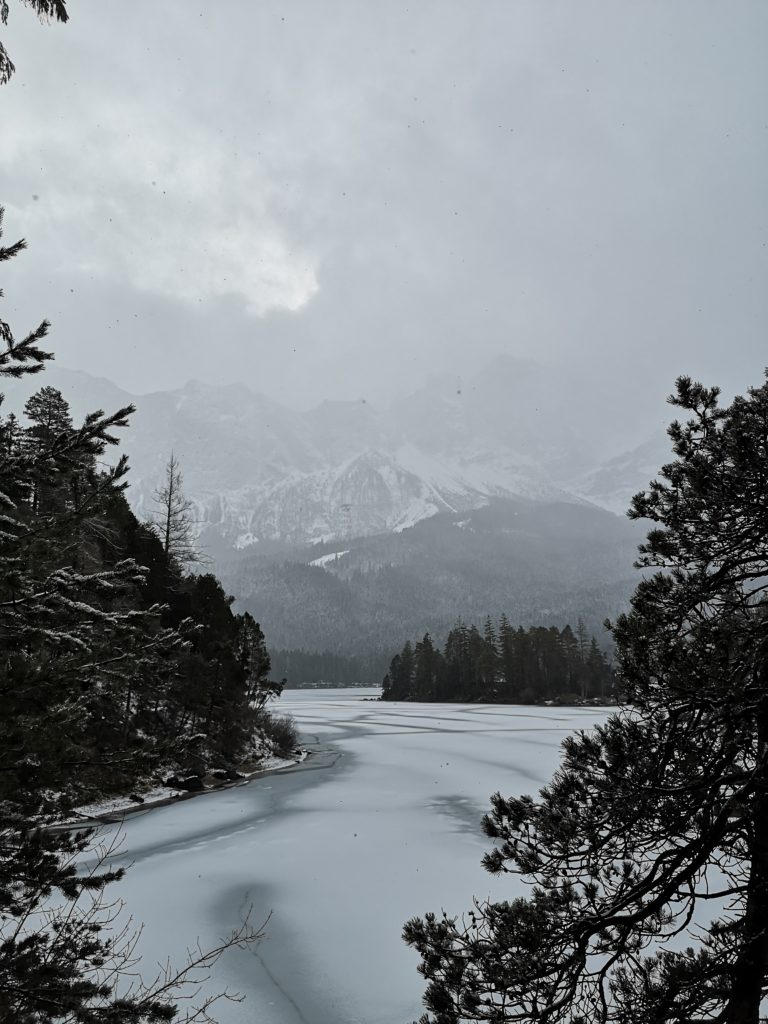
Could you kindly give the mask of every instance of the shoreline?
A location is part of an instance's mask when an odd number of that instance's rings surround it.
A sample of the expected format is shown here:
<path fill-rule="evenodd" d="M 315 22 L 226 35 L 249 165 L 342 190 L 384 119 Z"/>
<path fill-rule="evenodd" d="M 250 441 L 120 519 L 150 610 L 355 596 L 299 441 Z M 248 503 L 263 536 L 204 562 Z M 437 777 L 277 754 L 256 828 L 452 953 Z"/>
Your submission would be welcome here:
<path fill-rule="evenodd" d="M 299 756 L 291 758 L 281 759 L 276 763 L 242 773 L 240 779 L 224 780 L 201 790 L 175 790 L 153 798 L 150 790 L 148 796 L 139 803 L 127 796 L 121 796 L 102 801 L 105 806 L 103 811 L 98 810 L 99 803 L 84 805 L 83 810 L 73 809 L 73 816 L 64 821 L 54 823 L 49 828 L 53 830 L 70 831 L 97 828 L 101 825 L 110 825 L 119 824 L 127 818 L 142 812 L 171 805 L 186 800 L 230 789 L 247 784 L 259 777 L 273 772 L 291 769 L 303 763 L 311 757 L 313 751 L 302 748 Z M 171 787 L 160 786 L 156 790 L 166 790 Z"/>

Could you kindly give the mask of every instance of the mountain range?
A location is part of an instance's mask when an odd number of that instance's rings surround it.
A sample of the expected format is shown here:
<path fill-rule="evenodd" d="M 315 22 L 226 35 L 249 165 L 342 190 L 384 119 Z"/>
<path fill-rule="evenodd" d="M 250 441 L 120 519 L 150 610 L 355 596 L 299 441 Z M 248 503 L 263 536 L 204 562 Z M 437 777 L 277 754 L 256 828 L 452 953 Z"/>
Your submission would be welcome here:
<path fill-rule="evenodd" d="M 131 403 L 138 407 L 122 445 L 132 463 L 128 498 L 140 516 L 149 516 L 171 450 L 182 465 L 185 493 L 193 502 L 199 540 L 233 594 L 258 617 L 274 645 L 348 651 L 401 645 L 406 636 L 428 629 L 440 638 L 457 618 L 505 613 L 524 624 L 561 623 L 580 615 L 595 624 L 620 609 L 634 585 L 631 566 L 642 530 L 618 515 L 669 458 L 669 441 L 659 436 L 606 460 L 597 459 L 569 413 L 567 386 L 533 363 L 501 358 L 464 383 L 439 375 L 386 409 L 374 409 L 367 401 L 325 401 L 308 411 L 296 411 L 242 385 L 217 386 L 193 381 L 178 389 L 133 396 L 108 381 L 51 366 L 43 377 L 15 388 L 6 405 L 19 411 L 26 396 L 44 383 L 58 387 L 69 401 L 75 420 L 95 408 L 113 409 Z"/>
<path fill-rule="evenodd" d="M 670 450 L 665 437 L 654 437 L 638 448 L 601 462 L 591 456 L 586 442 L 574 433 L 566 410 L 552 415 L 552 383 L 539 366 L 515 360 L 498 360 L 461 388 L 450 378 L 436 378 L 386 410 L 374 410 L 366 401 L 326 401 L 306 412 L 297 412 L 241 385 L 214 386 L 191 381 L 179 389 L 134 396 L 105 380 L 51 366 L 44 380 L 63 391 L 76 419 L 96 407 L 110 409 L 133 402 L 137 408 L 123 444 L 131 463 L 130 500 L 140 514 L 148 514 L 172 449 L 181 463 L 186 494 L 194 501 L 199 532 L 218 557 L 231 550 L 248 550 L 260 543 L 308 544 L 403 530 L 440 512 L 466 512 L 497 498 L 591 503 L 618 513 L 625 510 L 632 493 L 646 485 Z M 28 394 L 43 382 L 40 377 L 25 388 Z M 24 391 L 14 403 L 23 406 Z"/>

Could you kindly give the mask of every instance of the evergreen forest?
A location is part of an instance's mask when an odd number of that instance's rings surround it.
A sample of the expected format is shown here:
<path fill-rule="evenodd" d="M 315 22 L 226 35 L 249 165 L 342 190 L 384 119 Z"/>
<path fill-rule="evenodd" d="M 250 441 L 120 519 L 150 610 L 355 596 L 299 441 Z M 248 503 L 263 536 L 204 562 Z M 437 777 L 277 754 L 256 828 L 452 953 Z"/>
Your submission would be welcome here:
<path fill-rule="evenodd" d="M 393 659 L 383 682 L 382 700 L 443 701 L 532 704 L 546 701 L 568 703 L 605 703 L 615 701 L 613 672 L 604 653 L 579 619 L 575 632 L 571 627 L 512 627 L 505 615 L 496 626 L 489 617 L 482 630 L 459 623 L 451 630 L 441 652 L 428 633 L 414 645 L 409 640 Z"/>
<path fill-rule="evenodd" d="M 116 430 L 127 426 L 130 407 L 108 416 L 95 412 L 82 427 L 74 427 L 65 398 L 54 388 L 44 386 L 26 403 L 24 423 L 12 415 L 0 421 L 5 513 L 2 644 L 7 658 L 6 707 L 20 713 L 4 715 L 4 730 L 20 720 L 24 728 L 4 737 L 6 756 L 15 756 L 19 770 L 3 774 L 0 784 L 45 783 L 75 802 L 132 788 L 171 772 L 202 774 L 212 769 L 235 769 L 245 758 L 259 754 L 253 737 L 267 738 L 266 700 L 281 691 L 270 679 L 270 663 L 263 632 L 249 614 L 234 615 L 229 598 L 213 574 L 187 572 L 185 552 L 174 541 L 182 529 L 178 506 L 167 505 L 164 528 L 137 520 L 123 495 L 128 468 L 125 458 L 110 468 L 101 461 L 106 447 L 117 443 Z M 50 759 L 50 750 L 59 750 L 60 759 Z"/>

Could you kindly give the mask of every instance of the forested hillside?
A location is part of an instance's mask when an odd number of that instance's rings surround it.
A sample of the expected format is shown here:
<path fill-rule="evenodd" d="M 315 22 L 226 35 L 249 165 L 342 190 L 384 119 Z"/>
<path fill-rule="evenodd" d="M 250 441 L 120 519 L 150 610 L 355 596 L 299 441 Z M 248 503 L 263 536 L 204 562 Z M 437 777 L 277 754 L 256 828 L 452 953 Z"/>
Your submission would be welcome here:
<path fill-rule="evenodd" d="M 575 632 L 568 624 L 561 630 L 556 627 L 513 628 L 505 615 L 497 625 L 487 618 L 483 630 L 460 623 L 450 630 L 442 652 L 427 634 L 413 646 L 409 640 L 392 661 L 383 682 L 382 700 L 447 701 L 501 703 L 533 703 L 551 700 L 566 702 L 614 701 L 613 673 L 603 652 L 580 620 Z"/>
<path fill-rule="evenodd" d="M 4 753 L 20 766 L 0 776 L 0 786 L 14 788 L 35 764 L 35 777 L 73 801 L 135 787 L 157 772 L 185 771 L 199 774 L 211 768 L 233 768 L 245 757 L 259 753 L 254 741 L 268 723 L 262 704 L 274 691 L 263 633 L 249 615 L 234 616 L 229 599 L 214 575 L 187 572 L 188 548 L 182 545 L 178 508 L 167 508 L 176 520 L 163 530 L 137 520 L 122 494 L 128 469 L 125 460 L 109 470 L 100 465 L 105 447 L 117 443 L 116 430 L 127 426 L 130 407 L 107 417 L 97 412 L 76 429 L 62 393 L 44 385 L 26 404 L 24 421 L 12 416 L 0 421 L 4 506 L 1 642 L 6 655 Z"/>
<path fill-rule="evenodd" d="M 228 590 L 238 595 L 238 605 L 258 618 L 275 649 L 328 650 L 341 655 L 388 660 L 401 638 L 423 636 L 427 631 L 441 644 L 460 615 L 467 621 L 483 622 L 489 614 L 496 620 L 504 613 L 516 624 L 551 626 L 583 619 L 589 631 L 606 641 L 602 623 L 625 608 L 633 586 L 631 566 L 642 529 L 610 513 L 586 504 L 496 500 L 467 514 L 439 513 L 403 532 L 362 538 L 290 552 L 274 552 L 222 567 L 222 577 Z"/>

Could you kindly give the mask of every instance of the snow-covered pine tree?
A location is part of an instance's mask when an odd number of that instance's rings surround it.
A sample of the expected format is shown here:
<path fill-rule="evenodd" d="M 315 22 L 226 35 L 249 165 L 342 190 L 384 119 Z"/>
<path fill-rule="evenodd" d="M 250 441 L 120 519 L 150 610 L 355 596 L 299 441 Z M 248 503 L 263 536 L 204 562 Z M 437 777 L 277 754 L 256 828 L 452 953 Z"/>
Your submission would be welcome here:
<path fill-rule="evenodd" d="M 139 761 L 151 759 L 151 743 L 139 750 L 127 745 L 134 696 L 142 692 L 146 679 L 163 677 L 163 663 L 182 642 L 175 630 L 159 628 L 159 608 L 142 611 L 138 595 L 146 574 L 133 560 L 112 555 L 119 542 L 110 523 L 109 506 L 119 496 L 127 466 L 124 459 L 110 469 L 97 469 L 97 459 L 116 438 L 110 431 L 127 423 L 128 408 L 111 416 L 95 413 L 78 429 L 73 428 L 66 403 L 56 389 L 46 388 L 27 402 L 33 426 L 16 432 L 17 444 L 7 446 L 0 473 L 5 499 L 4 533 L 0 539 L 0 564 L 4 570 L 0 588 L 0 649 L 5 655 L 10 697 L 26 691 L 27 699 L 16 715 L 6 715 L 6 729 L 16 722 L 26 723 L 18 740 L 28 757 L 35 756 L 40 763 L 35 773 L 35 788 L 46 786 L 74 799 L 109 787 L 109 778 L 120 773 L 120 762 L 132 762 L 127 775 L 138 774 Z M 13 686 L 14 680 L 32 670 L 35 682 L 28 690 Z M 15 756 L 17 746 L 6 735 L 5 754 Z M 26 726 L 37 717 L 40 721 L 32 734 Z"/>
<path fill-rule="evenodd" d="M 427 982 L 425 1023 L 450 1024 L 467 1021 L 624 1024 L 715 1021 L 725 1024 L 758 1024 L 768 988 L 768 419 L 768 382 L 721 409 L 717 391 L 680 377 L 671 401 L 690 417 L 669 427 L 677 459 L 661 469 L 662 478 L 634 499 L 630 515 L 657 523 L 641 550 L 640 566 L 659 570 L 639 583 L 630 610 L 613 627 L 620 682 L 631 705 L 598 729 L 566 740 L 562 766 L 537 799 L 494 797 L 484 830 L 497 844 L 484 860 L 488 871 L 520 873 L 533 885 L 529 895 L 506 902 L 479 902 L 463 921 L 433 914 L 408 922 L 404 938 L 420 952 Z"/>

